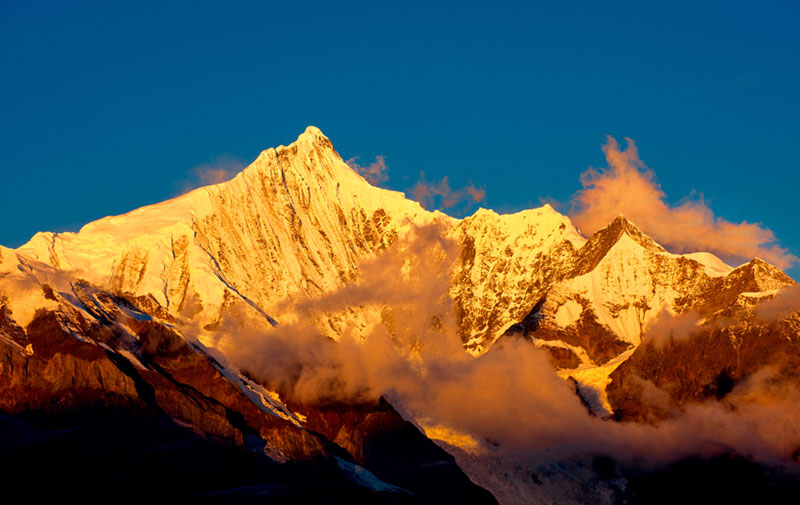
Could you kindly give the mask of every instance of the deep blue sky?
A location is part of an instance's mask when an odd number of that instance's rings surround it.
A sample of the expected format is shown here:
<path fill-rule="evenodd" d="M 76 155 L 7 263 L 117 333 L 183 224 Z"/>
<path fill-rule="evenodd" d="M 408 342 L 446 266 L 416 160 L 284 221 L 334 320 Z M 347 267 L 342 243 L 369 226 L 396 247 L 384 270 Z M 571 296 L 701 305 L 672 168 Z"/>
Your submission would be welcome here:
<path fill-rule="evenodd" d="M 70 230 L 98 217 L 120 213 L 176 195 L 193 168 L 224 156 L 250 161 L 264 148 L 291 142 L 309 123 L 321 128 L 345 158 L 384 155 L 391 172 L 388 187 L 407 191 L 422 170 L 430 180 L 448 175 L 455 186 L 470 180 L 487 190 L 486 206 L 505 212 L 538 205 L 541 196 L 567 202 L 587 166 L 604 166 L 601 148 L 606 134 L 636 139 L 642 159 L 655 170 L 662 187 L 674 203 L 694 190 L 702 192 L 717 215 L 733 220 L 761 221 L 795 254 L 800 253 L 797 210 L 800 154 L 800 2 L 752 2 L 543 2 L 538 5 L 457 2 L 449 5 L 322 2 L 204 3 L 97 2 L 4 1 L 0 1 L 0 192 L 0 244 L 17 247 L 38 230 Z"/>

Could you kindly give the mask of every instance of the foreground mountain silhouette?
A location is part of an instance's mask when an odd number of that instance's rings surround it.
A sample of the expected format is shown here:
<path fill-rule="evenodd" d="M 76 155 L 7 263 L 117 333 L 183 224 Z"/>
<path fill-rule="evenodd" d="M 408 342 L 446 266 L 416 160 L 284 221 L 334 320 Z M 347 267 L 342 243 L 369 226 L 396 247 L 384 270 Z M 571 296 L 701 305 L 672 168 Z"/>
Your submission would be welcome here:
<path fill-rule="evenodd" d="M 89 223 L 76 233 L 39 233 L 17 250 L 0 248 L 0 409 L 23 423 L 25 434 L 38 434 L 59 423 L 68 426 L 134 412 L 156 439 L 190 448 L 194 443 L 244 448 L 226 454 L 235 468 L 251 468 L 252 456 L 275 481 L 258 481 L 259 490 L 277 497 L 338 495 L 343 500 L 493 502 L 492 496 L 469 481 L 450 454 L 429 440 L 439 434 L 449 445 L 457 442 L 399 414 L 386 400 L 363 404 L 303 405 L 281 396 L 231 367 L 216 350 L 223 338 L 236 345 L 232 324 L 265 332 L 297 316 L 295 305 L 334 292 L 359 279 L 361 264 L 384 253 L 419 226 L 434 225 L 461 250 L 450 266 L 449 291 L 465 351 L 480 357 L 497 343 L 522 336 L 548 352 L 560 376 L 572 379 L 592 413 L 624 420 L 655 421 L 673 415 L 687 402 L 724 396 L 724 390 L 767 365 L 779 365 L 782 380 L 796 380 L 790 371 L 799 364 L 791 319 L 763 325 L 755 320 L 752 309 L 794 282 L 778 269 L 757 259 L 733 269 L 710 253 L 671 254 L 621 216 L 588 238 L 549 205 L 505 216 L 483 208 L 463 220 L 427 210 L 398 192 L 373 187 L 343 162 L 326 136 L 311 126 L 293 144 L 267 150 L 231 181 L 198 189 L 174 199 Z M 711 334 L 713 352 L 697 353 L 697 340 L 679 341 L 680 354 L 642 343 L 649 324 L 663 314 L 698 314 L 698 332 Z M 337 341 L 345 331 L 368 335 L 376 325 L 392 324 L 372 307 L 356 306 L 347 311 L 315 315 L 320 332 Z M 244 471 L 232 475 L 220 469 L 210 481 L 183 475 L 172 493 L 211 500 L 220 489 L 232 490 L 236 499 L 248 499 L 253 477 Z M 671 406 L 650 404 L 639 379 L 658 382 L 669 376 Z M 747 327 L 735 340 L 714 330 L 716 322 L 734 319 Z M 315 488 L 299 484 L 312 467 L 324 475 Z M 469 477 L 491 490 L 494 485 L 483 469 Z M 684 357 L 696 360 L 687 373 Z M 188 481 L 194 494 L 183 494 Z M 193 457 L 189 449 L 178 461 Z"/>

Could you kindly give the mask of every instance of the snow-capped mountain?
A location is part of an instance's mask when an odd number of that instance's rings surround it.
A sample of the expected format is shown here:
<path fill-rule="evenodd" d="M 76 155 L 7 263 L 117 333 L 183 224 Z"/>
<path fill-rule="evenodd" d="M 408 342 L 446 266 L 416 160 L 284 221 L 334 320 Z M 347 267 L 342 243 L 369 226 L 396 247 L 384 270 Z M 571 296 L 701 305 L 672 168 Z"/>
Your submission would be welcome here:
<path fill-rule="evenodd" d="M 466 352 L 478 357 L 489 352 L 499 340 L 523 337 L 548 352 L 560 376 L 577 381 L 578 392 L 596 414 L 609 415 L 617 409 L 638 420 L 640 399 L 630 386 L 633 374 L 661 372 L 642 343 L 651 324 L 663 315 L 697 314 L 698 327 L 711 321 L 740 316 L 795 282 L 778 269 L 758 259 L 734 268 L 709 253 L 671 254 L 622 216 L 588 237 L 549 205 L 504 216 L 483 208 L 463 220 L 427 210 L 401 193 L 374 187 L 350 168 L 318 129 L 309 127 L 294 143 L 267 150 L 232 180 L 195 190 L 171 200 L 89 223 L 76 233 L 39 233 L 17 250 L 0 247 L 0 412 L 53 411 L 96 403 L 143 410 L 192 431 L 259 450 L 271 461 L 324 460 L 333 482 L 390 494 L 392 502 L 405 492 L 457 501 L 493 502 L 462 474 L 451 458 L 389 404 L 313 407 L 292 404 L 234 369 L 217 347 L 223 328 L 250 326 L 269 334 L 274 326 L 306 318 L 315 320 L 321 333 L 335 340 L 345 331 L 368 332 L 389 319 L 369 312 L 375 307 L 352 306 L 344 313 L 306 314 L 296 307 L 358 281 L 364 263 L 379 257 L 419 228 L 431 225 L 460 251 L 445 268 L 458 332 Z M 730 358 L 725 338 L 718 341 L 721 368 Z M 224 332 L 236 345 L 237 332 Z M 615 376 L 610 399 L 605 395 Z"/>
<path fill-rule="evenodd" d="M 267 150 L 232 180 L 195 190 L 171 200 L 89 223 L 76 233 L 39 233 L 15 252 L 21 258 L 36 260 L 72 277 L 136 299 L 179 320 L 192 323 L 200 341 L 213 342 L 214 331 L 228 314 L 248 314 L 250 323 L 267 326 L 290 318 L 291 302 L 326 294 L 357 278 L 359 263 L 380 253 L 415 225 L 438 222 L 446 235 L 459 243 L 462 252 L 453 266 L 450 294 L 454 301 L 460 333 L 467 349 L 478 356 L 503 334 L 521 328 L 577 380 L 602 392 L 609 373 L 637 346 L 648 323 L 664 310 L 678 315 L 693 310 L 706 316 L 725 309 L 740 297 L 769 292 L 793 282 L 780 271 L 758 260 L 734 269 L 710 253 L 671 254 L 621 216 L 590 237 L 584 237 L 567 218 L 548 205 L 505 216 L 483 209 L 462 220 L 426 210 L 400 193 L 371 186 L 342 160 L 329 140 L 316 127 L 309 127 L 294 143 Z M 30 322 L 34 305 L 17 295 L 8 297 L 12 316 L 22 328 Z M 325 330 L 332 338 L 343 325 L 365 325 L 356 315 L 338 324 L 329 317 Z"/>
<path fill-rule="evenodd" d="M 365 257 L 386 247 L 406 223 L 423 223 L 434 219 L 449 220 L 445 215 L 428 213 L 401 194 L 372 187 L 341 160 L 326 137 L 317 128 L 309 127 L 292 145 L 267 150 L 231 181 L 198 189 L 174 199 L 89 223 L 77 233 L 39 233 L 19 249 L 20 253 L 114 291 L 152 298 L 172 315 L 192 319 L 202 326 L 216 323 L 232 305 L 238 305 L 270 322 L 277 318 L 276 305 L 290 297 L 311 297 L 331 290 L 354 277 L 358 263 Z"/>

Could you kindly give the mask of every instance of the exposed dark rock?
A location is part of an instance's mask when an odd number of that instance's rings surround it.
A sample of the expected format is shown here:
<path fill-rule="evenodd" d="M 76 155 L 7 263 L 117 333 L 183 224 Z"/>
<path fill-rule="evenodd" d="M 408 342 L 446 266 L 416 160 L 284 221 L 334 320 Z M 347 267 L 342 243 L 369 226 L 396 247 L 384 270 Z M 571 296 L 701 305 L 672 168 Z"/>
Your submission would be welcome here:
<path fill-rule="evenodd" d="M 647 341 L 638 347 L 632 356 L 611 374 L 612 381 L 607 389 L 608 397 L 617 419 L 631 421 L 656 421 L 677 414 L 686 403 L 723 399 L 737 383 L 767 366 L 774 367 L 773 383 L 790 382 L 800 385 L 800 341 L 797 337 L 796 321 L 788 320 L 756 323 L 752 321 L 722 327 L 711 325 L 698 330 L 695 334 L 679 338 L 668 337 L 659 342 Z"/>
<path fill-rule="evenodd" d="M 109 461 L 105 450 L 124 450 L 144 467 L 129 471 L 145 481 L 129 496 L 101 485 L 96 495 L 89 493 L 87 500 L 122 500 L 164 489 L 159 499 L 174 497 L 200 503 L 249 503 L 264 494 L 277 503 L 314 497 L 335 503 L 365 502 L 418 503 L 496 503 L 491 495 L 469 481 L 451 457 L 383 402 L 369 405 L 316 407 L 295 406 L 309 417 L 304 429 L 264 411 L 243 394 L 241 385 L 221 373 L 216 362 L 168 327 L 155 321 L 128 319 L 127 324 L 136 333 L 134 345 L 109 320 L 73 323 L 87 331 L 80 341 L 61 326 L 65 314 L 40 310 L 24 332 L 7 316 L 0 323 L 19 334 L 20 344 L 0 339 L 0 413 L 13 414 L 19 419 L 38 419 L 43 426 L 81 427 L 68 443 L 86 443 L 90 448 L 78 458 L 70 450 L 62 453 L 63 458 L 73 457 L 71 464 L 91 464 L 86 458 Z M 339 460 L 361 464 L 389 483 L 413 493 L 376 493 L 354 485 L 340 467 Z M 95 479 L 124 485 L 126 478 L 108 478 L 105 467 L 83 474 L 61 473 L 75 480 L 63 485 L 68 497 L 70 489 L 96 484 Z M 29 440 L 0 450 L 26 452 L 31 457 L 49 449 L 59 450 L 60 438 L 43 441 Z M 115 423 L 94 432 L 81 430 L 113 416 Z M 220 459 L 212 462 L 205 457 L 190 461 L 202 449 Z M 314 483 L 304 488 L 300 480 L 314 474 Z M 120 468 L 130 470 L 128 459 Z M 114 310 L 107 306 L 101 310 L 107 314 Z M 100 303 L 116 303 L 111 297 Z M 31 353 L 22 346 L 30 343 Z M 127 355 L 116 351 L 128 348 Z M 14 418 L 3 417 L 12 424 Z"/>
<path fill-rule="evenodd" d="M 551 364 L 557 369 L 570 369 L 575 368 L 580 365 L 581 362 L 578 356 L 571 350 L 563 347 L 548 346 L 544 346 L 541 348 L 548 353 Z"/>
<path fill-rule="evenodd" d="M 598 322 L 594 315 L 588 311 L 583 311 L 576 324 L 565 329 L 543 326 L 536 329 L 532 334 L 535 338 L 547 341 L 559 341 L 583 348 L 591 360 L 600 365 L 604 364 L 631 347 L 631 344 L 620 339 L 606 327 Z"/>
<path fill-rule="evenodd" d="M 382 480 L 437 503 L 497 503 L 491 494 L 471 482 L 458 467 L 453 457 L 430 440 L 412 424 L 404 420 L 388 402 L 381 397 L 380 402 L 354 405 L 337 404 L 310 408 L 306 406 L 295 406 L 307 416 L 306 427 L 334 442 L 349 453 L 355 462 L 371 470 Z"/>
<path fill-rule="evenodd" d="M 547 298 L 542 298 L 521 322 L 512 325 L 500 339 L 515 335 L 521 336 L 531 341 L 535 338 L 540 340 L 561 342 L 583 348 L 595 363 L 602 365 L 631 347 L 629 343 L 621 340 L 605 326 L 599 323 L 591 312 L 584 310 L 576 323 L 568 328 L 562 328 L 551 325 L 542 324 L 545 317 L 542 311 Z M 552 363 L 558 368 L 574 368 L 580 364 L 580 360 L 576 354 L 567 348 L 561 348 L 554 346 L 545 346 L 544 349 L 550 353 Z"/>

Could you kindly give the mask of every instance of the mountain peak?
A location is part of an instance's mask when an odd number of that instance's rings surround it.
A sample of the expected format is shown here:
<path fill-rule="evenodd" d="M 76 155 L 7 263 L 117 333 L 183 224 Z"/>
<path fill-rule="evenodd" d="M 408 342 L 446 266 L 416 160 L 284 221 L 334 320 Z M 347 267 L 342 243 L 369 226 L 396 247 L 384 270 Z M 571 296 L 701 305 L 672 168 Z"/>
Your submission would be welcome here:
<path fill-rule="evenodd" d="M 326 157 L 332 155 L 334 159 L 341 161 L 340 157 L 336 151 L 331 141 L 322 132 L 319 128 L 309 125 L 298 137 L 296 141 L 289 146 L 290 149 L 293 148 L 300 151 L 305 151 L 308 153 L 314 152 L 321 157 Z"/>
<path fill-rule="evenodd" d="M 590 240 L 596 237 L 601 238 L 603 242 L 609 243 L 612 245 L 625 233 L 635 241 L 647 249 L 656 250 L 664 253 L 664 249 L 649 237 L 642 232 L 636 225 L 620 213 L 609 225 L 593 234 Z"/>
<path fill-rule="evenodd" d="M 331 141 L 324 135 L 320 129 L 310 124 L 297 138 L 295 141 L 287 145 L 280 145 L 276 147 L 266 149 L 260 153 L 258 158 L 269 159 L 273 156 L 273 151 L 275 153 L 284 151 L 297 152 L 307 152 L 316 151 L 321 154 L 327 151 L 333 152 L 337 158 L 339 157 L 335 150 Z"/>
<path fill-rule="evenodd" d="M 324 135 L 320 129 L 314 126 L 310 125 L 298 136 L 297 140 L 288 146 L 286 148 L 296 148 L 303 146 L 307 149 L 313 151 L 331 151 L 335 153 L 335 150 L 331 141 Z"/>
<path fill-rule="evenodd" d="M 302 139 L 314 141 L 323 139 L 329 142 L 329 139 L 324 135 L 320 129 L 310 124 L 298 138 L 298 141 Z"/>
<path fill-rule="evenodd" d="M 644 249 L 654 252 L 662 253 L 667 251 L 646 235 L 640 231 L 638 227 L 626 218 L 623 214 L 619 214 L 609 225 L 595 232 L 581 250 L 582 259 L 577 264 L 575 275 L 581 275 L 594 269 L 597 265 L 613 246 L 625 235 Z"/>
<path fill-rule="evenodd" d="M 612 228 L 616 229 L 619 228 L 626 231 L 631 230 L 635 233 L 641 233 L 637 226 L 629 220 L 620 212 L 609 224 L 606 228 Z"/>
<path fill-rule="evenodd" d="M 750 288 L 753 291 L 764 291 L 783 287 L 795 284 L 795 281 L 778 268 L 759 258 L 755 258 L 750 261 L 737 267 L 734 271 L 736 276 L 753 279 L 754 287 Z"/>
<path fill-rule="evenodd" d="M 329 139 L 316 126 L 308 126 L 295 140 L 287 145 L 281 145 L 263 150 L 255 161 L 244 169 L 244 173 L 261 173 L 269 178 L 277 178 L 281 184 L 285 184 L 286 178 L 286 173 L 290 172 L 307 180 L 312 180 L 324 172 L 326 179 L 340 181 L 346 179 L 351 171 L 345 164 Z"/>

